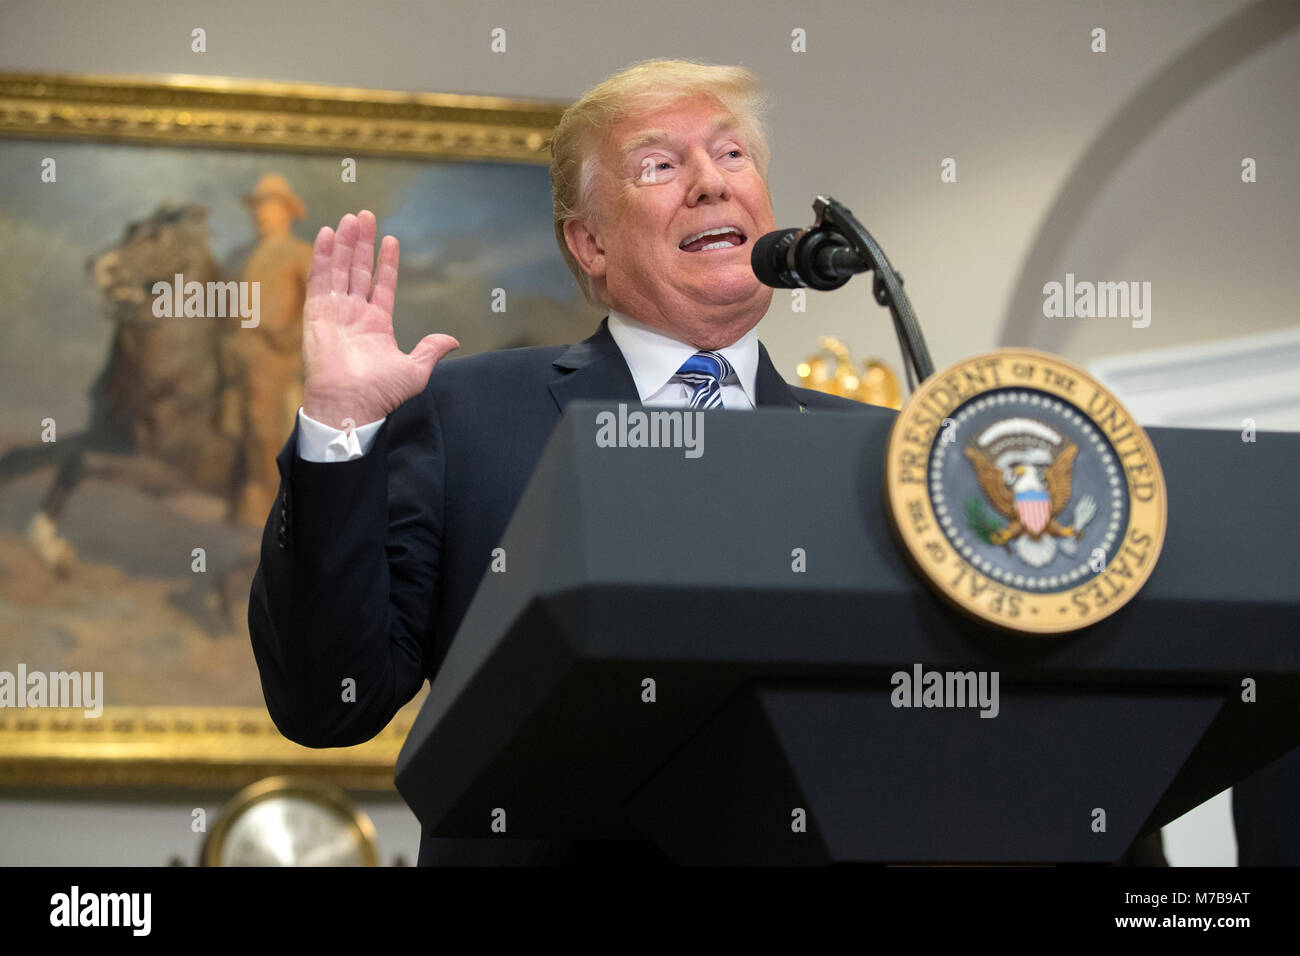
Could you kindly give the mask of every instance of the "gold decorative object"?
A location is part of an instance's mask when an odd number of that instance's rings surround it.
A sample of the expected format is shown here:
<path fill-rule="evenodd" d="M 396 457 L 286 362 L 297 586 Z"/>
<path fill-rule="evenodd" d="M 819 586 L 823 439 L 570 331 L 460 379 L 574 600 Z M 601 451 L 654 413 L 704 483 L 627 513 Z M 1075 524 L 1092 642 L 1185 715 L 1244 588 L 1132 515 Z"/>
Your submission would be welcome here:
<path fill-rule="evenodd" d="M 874 358 L 864 360 L 861 373 L 856 369 L 847 346 L 834 337 L 824 336 L 817 341 L 819 346 L 826 354 L 814 354 L 798 365 L 796 370 L 801 386 L 875 405 L 897 409 L 901 408 L 901 392 L 897 376 L 885 362 Z"/>

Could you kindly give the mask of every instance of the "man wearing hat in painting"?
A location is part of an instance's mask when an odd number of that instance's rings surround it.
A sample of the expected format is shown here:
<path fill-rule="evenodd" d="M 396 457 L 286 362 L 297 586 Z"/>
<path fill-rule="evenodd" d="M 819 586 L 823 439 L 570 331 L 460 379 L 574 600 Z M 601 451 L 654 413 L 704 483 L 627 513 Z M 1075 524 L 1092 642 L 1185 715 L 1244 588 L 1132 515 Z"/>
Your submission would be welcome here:
<path fill-rule="evenodd" d="M 260 310 L 255 326 L 234 328 L 225 340 L 231 357 L 227 365 L 233 379 L 226 392 L 224 419 L 228 432 L 240 436 L 243 446 L 243 481 L 235 500 L 235 518 L 242 523 L 260 525 L 274 502 L 280 480 L 275 458 L 286 433 L 292 430 L 302 395 L 301 334 L 307 275 L 311 266 L 312 244 L 292 235 L 292 223 L 305 217 L 305 206 L 282 174 L 264 174 L 244 201 L 251 211 L 259 238 L 248 259 L 240 279 L 259 286 Z"/>

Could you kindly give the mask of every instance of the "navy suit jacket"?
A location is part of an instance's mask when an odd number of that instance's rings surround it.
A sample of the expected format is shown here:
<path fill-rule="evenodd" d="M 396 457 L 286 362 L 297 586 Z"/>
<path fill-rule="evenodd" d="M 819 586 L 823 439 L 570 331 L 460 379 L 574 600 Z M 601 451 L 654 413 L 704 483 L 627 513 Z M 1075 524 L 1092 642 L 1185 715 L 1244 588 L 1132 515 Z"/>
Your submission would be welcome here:
<path fill-rule="evenodd" d="M 250 598 L 249 630 L 267 707 L 278 729 L 290 740 L 314 748 L 356 745 L 373 737 L 436 674 L 548 439 L 566 406 L 573 400 L 640 401 L 631 373 L 604 320 L 593 336 L 574 346 L 520 348 L 442 360 L 422 393 L 395 410 L 381 426 L 367 455 L 349 462 L 313 463 L 297 457 L 297 426 L 277 458 L 281 480 L 277 502 L 266 524 Z M 419 864 L 632 862 L 663 860 L 649 845 L 500 839 L 456 840 L 431 838 L 426 831 L 421 841 Z M 787 385 L 760 344 L 756 384 L 757 406 L 864 408 L 857 402 Z M 342 702 L 344 679 L 355 680 L 356 702 Z"/>

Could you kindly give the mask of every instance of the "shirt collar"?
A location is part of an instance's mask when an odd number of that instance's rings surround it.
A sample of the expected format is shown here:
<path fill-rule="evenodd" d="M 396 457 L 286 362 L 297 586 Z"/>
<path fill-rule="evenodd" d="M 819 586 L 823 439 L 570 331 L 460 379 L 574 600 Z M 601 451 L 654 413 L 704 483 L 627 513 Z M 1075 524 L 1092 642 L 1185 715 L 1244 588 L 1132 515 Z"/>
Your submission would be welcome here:
<path fill-rule="evenodd" d="M 655 328 L 610 309 L 608 320 L 608 328 L 625 359 L 636 385 L 640 400 L 644 402 L 667 384 L 685 361 L 700 350 Z M 756 325 L 734 343 L 717 350 L 732 366 L 740 384 L 751 404 L 757 408 L 755 383 L 759 356 Z"/>

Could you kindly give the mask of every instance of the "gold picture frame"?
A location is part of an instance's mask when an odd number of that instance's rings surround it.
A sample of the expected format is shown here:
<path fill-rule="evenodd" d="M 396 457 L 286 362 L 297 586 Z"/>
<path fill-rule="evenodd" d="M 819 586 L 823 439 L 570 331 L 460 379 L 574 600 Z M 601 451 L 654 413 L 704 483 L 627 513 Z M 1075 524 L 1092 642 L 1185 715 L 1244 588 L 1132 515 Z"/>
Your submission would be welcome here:
<path fill-rule="evenodd" d="M 103 142 L 206 146 L 543 164 L 549 161 L 548 140 L 566 104 L 497 97 L 388 91 L 189 75 L 146 76 L 0 72 L 0 136 L 31 139 L 60 138 Z M 110 706 L 94 719 L 77 710 L 0 709 L 0 787 L 167 786 L 237 788 L 274 774 L 308 774 L 351 790 L 392 790 L 396 758 L 410 726 L 401 714 L 370 742 L 351 748 L 318 750 L 302 747 L 281 736 L 263 707 Z"/>
<path fill-rule="evenodd" d="M 0 787 L 68 787 L 165 786 L 225 789 L 242 787 L 271 775 L 306 774 L 332 782 L 345 790 L 392 791 L 395 761 L 411 725 L 400 714 L 379 734 L 364 744 L 342 749 L 310 749 L 291 742 L 279 733 L 265 709 L 248 707 L 106 706 L 99 717 L 87 717 L 79 710 L 0 711 Z"/>
<path fill-rule="evenodd" d="M 547 141 L 566 104 L 498 97 L 387 91 L 177 74 L 159 77 L 0 72 L 0 135 L 239 147 L 316 152 L 356 151 L 363 154 L 544 163 L 549 161 Z"/>

